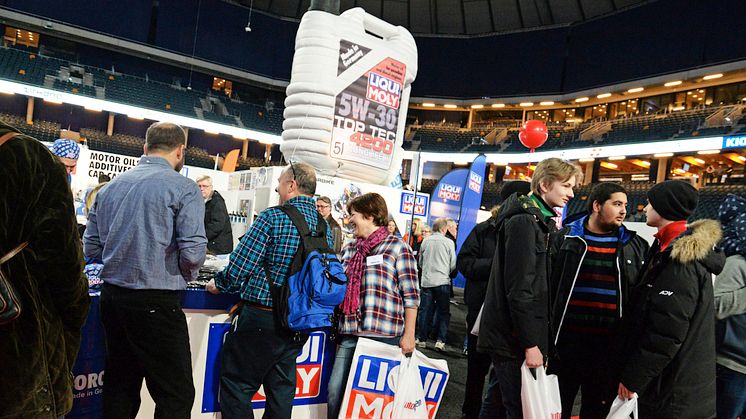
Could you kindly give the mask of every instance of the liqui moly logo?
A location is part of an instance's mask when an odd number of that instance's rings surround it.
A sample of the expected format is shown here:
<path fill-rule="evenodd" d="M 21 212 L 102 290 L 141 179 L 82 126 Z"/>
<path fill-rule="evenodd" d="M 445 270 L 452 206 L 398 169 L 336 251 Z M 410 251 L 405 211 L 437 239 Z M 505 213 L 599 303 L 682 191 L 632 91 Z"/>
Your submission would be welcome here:
<path fill-rule="evenodd" d="M 371 71 L 368 76 L 367 94 L 366 95 L 367 99 L 371 100 L 389 107 L 391 108 L 398 109 L 402 90 L 402 85 L 396 81 Z"/>
<path fill-rule="evenodd" d="M 426 216 L 427 212 L 429 197 L 426 195 L 419 195 L 419 194 L 415 197 L 414 193 L 402 192 L 400 206 L 400 213 L 407 214 L 413 214 L 413 210 L 415 216 Z"/>
<path fill-rule="evenodd" d="M 480 193 L 483 177 L 478 174 L 470 170 L 469 175 L 469 189 L 470 189 L 477 193 Z"/>
<path fill-rule="evenodd" d="M 452 200 L 457 201 L 461 199 L 462 187 L 448 184 L 442 183 L 439 189 L 437 194 L 438 198 Z"/>
<path fill-rule="evenodd" d="M 396 385 L 394 381 L 398 376 L 399 361 L 363 355 L 359 357 L 351 387 L 351 391 L 348 401 L 345 417 L 350 418 L 390 418 L 393 409 L 394 389 Z"/>

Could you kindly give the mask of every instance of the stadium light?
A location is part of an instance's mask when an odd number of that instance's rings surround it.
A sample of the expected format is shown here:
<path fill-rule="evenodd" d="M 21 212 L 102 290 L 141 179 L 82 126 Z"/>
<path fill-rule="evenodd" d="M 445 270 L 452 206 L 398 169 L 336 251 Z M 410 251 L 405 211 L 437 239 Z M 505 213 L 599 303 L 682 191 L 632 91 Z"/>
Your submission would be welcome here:
<path fill-rule="evenodd" d="M 706 150 L 698 151 L 697 154 L 702 155 L 707 155 L 718 154 L 722 151 L 719 149 L 715 149 L 717 150 Z"/>
<path fill-rule="evenodd" d="M 644 91 L 644 88 L 642 87 L 638 87 L 636 88 L 632 88 L 627 90 L 628 93 L 636 93 Z"/>
<path fill-rule="evenodd" d="M 582 158 L 578 160 L 578 161 L 582 163 L 590 163 L 595 161 L 595 159 L 593 158 Z"/>
<path fill-rule="evenodd" d="M 616 164 L 603 161 L 600 164 L 602 167 L 613 170 L 617 170 L 618 169 L 618 165 Z"/>
<path fill-rule="evenodd" d="M 555 104 L 555 102 L 551 101 L 544 101 L 539 103 L 541 104 L 539 105 L 544 106 L 550 106 Z"/>
<path fill-rule="evenodd" d="M 616 160 L 625 160 L 626 158 L 626 156 L 612 156 L 607 158 L 611 161 Z"/>
<path fill-rule="evenodd" d="M 456 109 L 457 107 L 457 105 L 453 104 L 445 104 L 444 107 L 450 109 Z"/>
<path fill-rule="evenodd" d="M 482 104 L 475 104 L 471 105 L 471 108 L 474 109 L 480 109 L 484 108 L 484 105 Z"/>
<path fill-rule="evenodd" d="M 433 103 L 422 103 L 422 106 L 425 107 L 435 107 L 435 104 Z"/>
<path fill-rule="evenodd" d="M 674 81 L 668 82 L 663 85 L 666 87 L 671 87 L 681 85 L 683 82 L 679 80 L 678 81 Z"/>
<path fill-rule="evenodd" d="M 506 105 L 502 103 L 498 103 L 496 104 L 492 104 L 491 107 L 496 108 L 504 108 Z"/>
<path fill-rule="evenodd" d="M 597 95 L 597 98 L 600 99 L 606 98 L 611 96 L 613 94 L 609 93 L 605 93 Z"/>
<path fill-rule="evenodd" d="M 524 107 L 529 107 L 534 105 L 534 103 L 532 102 L 523 102 L 519 104 L 519 106 Z"/>
<path fill-rule="evenodd" d="M 723 73 L 716 73 L 718 74 L 713 74 L 704 76 L 703 79 L 704 80 L 710 80 L 717 79 L 723 77 Z"/>
<path fill-rule="evenodd" d="M 580 97 L 574 100 L 576 101 L 574 102 L 578 103 L 585 102 L 589 100 L 589 98 L 587 97 Z"/>
<path fill-rule="evenodd" d="M 673 153 L 657 153 L 653 155 L 655 156 L 654 157 L 658 158 L 671 157 L 675 154 Z"/>

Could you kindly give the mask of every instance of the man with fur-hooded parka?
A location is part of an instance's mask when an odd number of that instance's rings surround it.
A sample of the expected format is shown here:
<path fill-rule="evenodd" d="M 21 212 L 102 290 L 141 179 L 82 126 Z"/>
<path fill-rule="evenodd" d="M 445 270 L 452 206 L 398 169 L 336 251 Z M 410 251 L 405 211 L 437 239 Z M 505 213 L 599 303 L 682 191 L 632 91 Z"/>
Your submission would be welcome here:
<path fill-rule="evenodd" d="M 686 218 L 693 212 L 697 202 L 697 192 L 691 185 L 678 181 L 669 181 L 657 185 L 648 193 L 649 203 L 646 209 L 648 225 L 660 228 L 648 259 L 647 267 L 633 296 L 635 311 L 630 315 L 628 350 L 619 388 L 619 396 L 626 398 L 638 392 L 640 417 L 662 419 L 699 419 L 715 417 L 715 342 L 712 274 L 718 274 L 723 268 L 725 256 L 714 248 L 722 236 L 719 222 L 712 220 L 701 220 L 686 226 Z"/>

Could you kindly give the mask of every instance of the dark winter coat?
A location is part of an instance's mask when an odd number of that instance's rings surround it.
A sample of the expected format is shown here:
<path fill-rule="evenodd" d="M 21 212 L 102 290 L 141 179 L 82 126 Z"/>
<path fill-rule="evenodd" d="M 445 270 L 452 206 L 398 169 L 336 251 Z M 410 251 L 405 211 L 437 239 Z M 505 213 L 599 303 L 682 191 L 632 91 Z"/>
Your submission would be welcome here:
<path fill-rule="evenodd" d="M 627 388 L 639 395 L 640 417 L 662 419 L 701 419 L 715 417 L 715 330 L 712 275 L 720 273 L 725 263 L 725 255 L 713 249 L 722 236 L 719 223 L 712 220 L 701 220 L 694 223 L 662 252 L 656 250 L 660 247 L 655 243 L 639 285 L 633 292 L 634 310 L 630 317 L 629 347 L 621 381 Z"/>
<path fill-rule="evenodd" d="M 457 267 L 466 279 L 464 294 L 464 301 L 467 306 L 467 324 L 472 326 L 475 321 L 481 307 L 484 302 L 491 268 L 495 253 L 496 243 L 496 218 L 493 217 L 476 225 L 464 241 L 457 257 Z"/>
<path fill-rule="evenodd" d="M 213 254 L 228 254 L 232 252 L 233 248 L 233 242 L 232 229 L 225 202 L 223 198 L 217 191 L 213 191 L 211 199 L 205 203 L 205 233 L 208 241 L 207 250 Z"/>
<path fill-rule="evenodd" d="M 89 304 L 88 285 L 83 273 L 83 260 L 81 244 L 78 234 L 73 201 L 64 166 L 42 143 L 24 135 L 18 135 L 0 147 L 0 257 L 21 243 L 28 240 L 28 247 L 1 267 L 18 294 L 22 308 L 20 317 L 8 324 L 0 326 L 0 418 L 7 419 L 55 419 L 69 412 L 72 407 L 72 369 L 79 349 L 81 328 L 86 318 Z M 14 129 L 0 122 L 0 136 Z"/>
<path fill-rule="evenodd" d="M 520 359 L 524 357 L 525 349 L 536 346 L 546 355 L 549 341 L 549 302 L 548 298 L 549 248 L 549 234 L 556 230 L 554 222 L 543 216 L 539 207 L 530 197 L 513 194 L 507 199 L 498 211 L 496 223 L 497 232 L 495 253 L 491 268 L 480 326 L 480 333 L 477 345 L 478 351 L 510 359 Z"/>
<path fill-rule="evenodd" d="M 551 236 L 552 272 L 550 283 L 550 294 L 552 298 L 552 335 L 556 345 L 572 291 L 587 250 L 587 244 L 583 238 L 585 234 L 585 225 L 589 216 L 585 216 L 565 226 Z M 635 285 L 639 274 L 644 266 L 644 260 L 649 248 L 647 241 L 622 225 L 618 230 L 619 243 L 616 254 L 618 273 L 617 291 L 619 298 L 617 306 L 617 318 L 622 318 L 625 314 L 629 300 L 629 289 Z"/>

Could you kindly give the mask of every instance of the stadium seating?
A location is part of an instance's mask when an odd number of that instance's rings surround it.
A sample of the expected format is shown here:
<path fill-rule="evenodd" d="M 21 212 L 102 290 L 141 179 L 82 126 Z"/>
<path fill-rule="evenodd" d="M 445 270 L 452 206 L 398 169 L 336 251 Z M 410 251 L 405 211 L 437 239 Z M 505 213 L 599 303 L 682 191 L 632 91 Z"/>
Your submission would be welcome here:
<path fill-rule="evenodd" d="M 52 142 L 59 138 L 61 128 L 60 124 L 52 122 L 40 120 L 33 121 L 33 124 L 27 124 L 24 118 L 16 115 L 0 114 L 0 120 L 13 126 L 25 134 L 44 142 Z"/>

